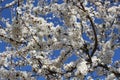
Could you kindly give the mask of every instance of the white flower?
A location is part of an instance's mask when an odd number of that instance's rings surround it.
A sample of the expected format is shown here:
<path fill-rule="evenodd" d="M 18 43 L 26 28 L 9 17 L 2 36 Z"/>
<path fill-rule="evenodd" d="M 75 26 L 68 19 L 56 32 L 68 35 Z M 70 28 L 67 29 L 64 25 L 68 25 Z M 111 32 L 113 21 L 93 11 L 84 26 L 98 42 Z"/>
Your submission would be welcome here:
<path fill-rule="evenodd" d="M 6 27 L 10 28 L 11 26 L 12 28 L 11 23 L 10 25 L 7 21 L 6 23 Z"/>
<path fill-rule="evenodd" d="M 106 80 L 115 80 L 115 76 L 112 72 L 111 74 L 107 76 Z"/>
<path fill-rule="evenodd" d="M 4 29 L 0 29 L 0 35 L 5 35 L 6 33 Z"/>
<path fill-rule="evenodd" d="M 85 75 L 81 74 L 81 72 L 77 70 L 76 72 L 75 70 L 75 76 L 81 80 L 83 80 L 84 76 Z"/>
<path fill-rule="evenodd" d="M 47 68 L 47 65 L 43 65 L 42 68 L 45 69 Z"/>
<path fill-rule="evenodd" d="M 67 64 L 65 66 L 64 64 L 64 69 L 67 71 L 71 70 L 73 66 L 74 68 L 75 64 L 72 62 L 71 62 Z"/>
<path fill-rule="evenodd" d="M 95 5 L 100 6 L 102 5 L 101 2 L 95 2 Z"/>
<path fill-rule="evenodd" d="M 116 8 L 118 7 L 114 6 L 111 6 L 113 7 L 108 8 L 108 12 L 116 13 Z"/>
<path fill-rule="evenodd" d="M 37 12 L 39 9 L 39 7 L 34 7 L 33 10 L 35 12 Z"/>
<path fill-rule="evenodd" d="M 36 58 L 42 60 L 45 58 L 42 56 L 38 56 L 37 54 Z"/>
<path fill-rule="evenodd" d="M 75 15 L 72 15 L 70 19 L 70 22 L 73 23 L 77 21 L 77 19 Z"/>
<path fill-rule="evenodd" d="M 24 35 L 28 33 L 28 29 L 26 27 L 22 27 L 22 34 L 24 34 Z"/>
<path fill-rule="evenodd" d="M 90 76 L 89 77 L 88 75 L 87 80 L 95 80 Z"/>
<path fill-rule="evenodd" d="M 58 69 L 54 66 L 49 66 L 50 70 L 55 71 Z"/>
<path fill-rule="evenodd" d="M 69 73 L 67 73 L 63 75 L 67 78 L 71 76 L 73 74 Z"/>
<path fill-rule="evenodd" d="M 40 68 L 37 73 L 40 74 L 42 73 L 42 70 Z"/>
<path fill-rule="evenodd" d="M 25 78 L 29 77 L 28 76 L 27 72 L 23 72 L 24 79 Z"/>
<path fill-rule="evenodd" d="M 77 14 L 77 11 L 75 9 L 71 9 L 71 13 L 75 15 Z"/>
<path fill-rule="evenodd" d="M 92 62 L 93 66 L 97 66 L 98 62 L 100 62 L 100 59 L 99 59 L 95 56 L 92 57 Z"/>
<path fill-rule="evenodd" d="M 88 63 L 84 60 L 77 65 L 77 69 L 81 74 L 86 75 L 88 71 L 88 65 L 85 63 Z"/>
<path fill-rule="evenodd" d="M 5 5 L 5 7 L 8 7 L 14 4 L 15 4 L 16 1 L 12 1 L 12 2 Z"/>
<path fill-rule="evenodd" d="M 52 38 L 54 42 L 57 42 L 57 38 L 54 37 Z"/>
<path fill-rule="evenodd" d="M 120 74 L 120 66 L 117 70 Z"/>
<path fill-rule="evenodd" d="M 16 9 L 18 13 L 18 14 L 22 14 L 22 11 L 20 7 L 17 7 Z"/>
<path fill-rule="evenodd" d="M 106 50 L 111 48 L 112 41 L 111 43 L 111 41 L 107 41 L 104 45 L 103 43 L 103 51 L 107 52 L 106 51 Z"/>

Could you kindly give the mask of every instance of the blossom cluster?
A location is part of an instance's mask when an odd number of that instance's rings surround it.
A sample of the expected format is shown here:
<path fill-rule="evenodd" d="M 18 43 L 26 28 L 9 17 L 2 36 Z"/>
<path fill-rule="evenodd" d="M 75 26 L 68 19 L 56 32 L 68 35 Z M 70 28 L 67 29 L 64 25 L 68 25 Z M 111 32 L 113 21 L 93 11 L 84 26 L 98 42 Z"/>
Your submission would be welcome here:
<path fill-rule="evenodd" d="M 6 51 L 0 53 L 0 79 L 7 79 L 14 80 L 18 79 L 23 80 L 34 80 L 38 76 L 44 76 L 48 80 L 56 80 L 69 79 L 82 80 L 86 79 L 91 80 L 101 77 L 99 76 L 105 77 L 106 80 L 120 79 L 120 61 L 118 60 L 113 62 L 113 57 L 115 53 L 114 50 L 120 48 L 120 25 L 119 27 L 120 19 L 119 21 L 120 8 L 119 1 L 115 0 L 76 0 L 65 0 L 61 3 L 59 3 L 59 0 L 51 0 L 50 2 L 45 0 L 13 0 L 13 1 L 4 5 L 0 7 L 1 12 L 10 8 L 11 12 L 11 17 L 5 18 L 1 16 L 1 22 L 5 25 L 0 25 L 0 40 L 7 42 L 11 46 L 6 46 Z M 72 61 L 66 62 L 72 55 L 76 55 L 76 59 Z M 21 70 L 22 67 L 27 67 L 28 65 L 32 68 L 28 71 Z M 54 51 L 59 49 L 58 56 L 54 58 Z M 56 24 L 54 23 L 61 20 L 61 23 Z M 0 4 L 2 4 L 6 1 L 2 0 Z M 92 73 L 97 74 L 97 76 L 92 75 Z M 59 20 L 55 20 L 56 17 Z"/>

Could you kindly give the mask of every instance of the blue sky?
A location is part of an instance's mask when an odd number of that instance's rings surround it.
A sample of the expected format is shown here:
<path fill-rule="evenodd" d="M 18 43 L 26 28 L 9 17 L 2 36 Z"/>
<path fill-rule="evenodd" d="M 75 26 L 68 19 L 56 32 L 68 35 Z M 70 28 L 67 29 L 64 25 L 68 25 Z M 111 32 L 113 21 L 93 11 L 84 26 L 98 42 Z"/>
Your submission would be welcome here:
<path fill-rule="evenodd" d="M 119 48 L 115 50 L 115 55 L 114 53 L 113 61 L 120 60 L 120 48 Z M 2 52 L 6 50 L 6 46 L 10 45 L 9 44 L 3 41 L 4 42 L 0 42 L 0 52 Z M 1 12 L 2 16 L 4 16 L 4 18 L 10 18 L 11 14 L 10 15 L 10 10 L 8 9 L 3 11 L 2 10 L 2 14 Z M 55 17 L 53 20 L 48 20 L 48 22 L 56 22 L 56 21 L 58 22 L 54 24 L 56 25 L 58 24 L 62 25 L 62 22 L 59 21 L 58 18 Z M 65 63 L 67 63 L 71 61 L 74 61 L 78 58 L 74 55 L 71 56 L 71 57 L 67 59 Z M 50 56 L 52 56 L 54 58 L 59 56 L 61 54 L 59 52 L 61 51 L 57 50 L 52 52 L 54 53 Z M 25 67 L 21 70 L 26 70 L 31 69 L 30 66 L 26 66 L 28 67 Z M 43 77 L 37 77 L 37 80 L 45 80 L 45 78 Z M 83 33 L 83 38 L 87 40 L 89 40 L 89 38 L 84 34 Z M 96 19 L 96 22 L 100 24 L 102 21 L 101 19 Z M 14 0 L 6 0 L 6 2 L 2 4 L 3 5 L 12 1 Z M 52 15 L 53 14 L 48 14 L 50 15 L 44 16 L 45 18 Z M 58 3 L 62 3 L 64 1 L 60 0 L 59 1 Z M 4 24 L 0 22 L 1 25 L 6 26 Z M 50 0 L 48 0 L 48 1 L 49 1 Z M 1 3 L 0 5 L 1 6 Z"/>

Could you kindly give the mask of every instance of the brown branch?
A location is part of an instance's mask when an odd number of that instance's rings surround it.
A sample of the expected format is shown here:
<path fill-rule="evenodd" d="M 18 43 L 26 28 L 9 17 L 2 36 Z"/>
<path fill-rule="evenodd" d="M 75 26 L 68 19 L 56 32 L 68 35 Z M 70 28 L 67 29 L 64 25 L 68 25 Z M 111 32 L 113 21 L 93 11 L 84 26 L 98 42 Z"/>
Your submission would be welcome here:
<path fill-rule="evenodd" d="M 92 63 L 91 54 L 90 56 L 89 52 L 87 48 L 87 45 L 85 44 L 84 43 L 82 51 L 83 50 L 85 52 L 89 59 L 85 60 L 88 62 Z M 79 9 L 85 12 L 86 12 L 86 11 L 83 5 L 82 4 L 84 3 L 80 3 L 81 6 L 76 5 Z M 81 25 L 83 29 L 82 21 L 81 24 Z M 82 31 L 82 30 L 81 29 L 81 31 Z"/>
<path fill-rule="evenodd" d="M 98 44 L 97 35 L 95 29 L 95 24 L 94 24 L 92 19 L 88 14 L 87 18 L 90 20 L 92 27 L 95 39 L 94 47 L 91 53 L 91 57 L 92 57 L 97 49 Z"/>
<path fill-rule="evenodd" d="M 5 9 L 8 8 L 12 7 L 13 6 L 18 2 L 16 1 L 11 5 L 10 5 L 0 8 L 0 12 Z M 9 3 L 8 2 L 8 4 L 9 4 Z"/>
<path fill-rule="evenodd" d="M 14 4 L 10 4 L 12 5 L 5 6 L 0 8 L 0 12 L 5 9 L 9 8 L 17 4 L 18 3 L 22 2 L 24 0 L 19 0 L 17 1 L 13 2 L 15 3 L 11 2 L 12 3 Z M 8 2 L 7 4 L 9 4 Z"/>
<path fill-rule="evenodd" d="M 6 41 L 7 42 L 11 43 L 15 43 L 19 45 L 24 44 L 26 44 L 24 42 L 15 40 L 13 38 L 9 38 L 4 36 L 0 34 L 0 37 L 1 39 Z"/>
<path fill-rule="evenodd" d="M 97 35 L 95 29 L 95 25 L 91 17 L 90 16 L 90 15 L 85 16 L 88 18 L 91 24 L 93 31 L 95 39 L 94 47 L 92 51 L 90 56 L 92 57 L 97 49 L 98 44 Z M 86 12 L 86 11 L 82 3 L 80 3 L 81 6 L 83 11 Z"/>
<path fill-rule="evenodd" d="M 89 50 L 87 48 L 87 44 L 85 42 L 83 49 L 81 50 L 85 51 L 85 52 L 88 57 L 88 59 L 86 61 L 90 63 L 91 65 L 92 61 L 90 53 L 89 55 Z"/>
<path fill-rule="evenodd" d="M 97 64 L 99 65 L 94 68 L 99 67 L 101 67 L 111 72 L 117 77 L 120 77 L 120 73 L 115 71 L 114 70 L 110 71 L 110 69 L 107 65 L 101 64 Z"/>
<path fill-rule="evenodd" d="M 86 17 L 87 18 L 88 18 L 91 24 L 95 38 L 94 48 L 93 49 L 91 53 L 91 56 L 87 50 L 86 52 L 89 58 L 87 61 L 91 63 L 92 63 L 92 59 L 91 58 L 94 54 L 97 48 L 98 44 L 97 35 L 95 29 L 95 25 L 92 19 L 88 14 Z M 88 11 L 84 8 L 83 3 L 80 3 L 81 7 L 77 5 L 76 6 L 80 9 L 85 12 L 86 12 Z"/>
<path fill-rule="evenodd" d="M 24 20 L 23 23 L 27 29 L 31 34 L 32 37 L 35 42 L 39 47 L 41 50 L 41 45 L 39 43 L 34 37 L 33 33 L 31 32 L 29 27 L 25 25 L 27 24 L 24 23 Z"/>

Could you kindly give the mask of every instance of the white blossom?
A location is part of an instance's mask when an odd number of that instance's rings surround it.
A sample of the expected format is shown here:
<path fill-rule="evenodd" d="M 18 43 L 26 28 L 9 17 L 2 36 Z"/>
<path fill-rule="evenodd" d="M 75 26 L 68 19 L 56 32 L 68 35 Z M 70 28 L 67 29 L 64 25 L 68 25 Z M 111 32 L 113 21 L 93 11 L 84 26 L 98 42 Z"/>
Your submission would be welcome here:
<path fill-rule="evenodd" d="M 101 60 L 99 59 L 95 56 L 92 57 L 93 66 L 97 66 L 98 64 Z"/>
<path fill-rule="evenodd" d="M 4 29 L 0 29 L 0 35 L 5 35 L 6 33 L 6 31 Z"/>
<path fill-rule="evenodd" d="M 86 75 L 88 70 L 87 62 L 83 60 L 81 63 L 79 63 L 78 62 L 77 69 L 82 75 Z"/>
<path fill-rule="evenodd" d="M 107 76 L 106 80 L 112 80 L 110 79 L 115 80 L 115 75 L 113 74 L 111 74 Z"/>
<path fill-rule="evenodd" d="M 116 8 L 118 7 L 114 6 L 112 8 L 111 6 L 108 10 L 108 12 L 116 13 Z"/>
<path fill-rule="evenodd" d="M 9 1 L 1 0 L 0 4 L 2 4 L 0 8 L 0 41 L 4 42 L 0 44 L 0 50 L 5 47 L 6 51 L 1 51 L 0 56 L 0 80 L 9 80 L 7 79 L 14 80 L 34 80 L 38 77 L 43 76 L 47 80 L 55 80 L 70 79 L 81 80 L 86 79 L 91 80 L 99 78 L 101 79 L 105 78 L 107 80 L 112 80 L 119 79 L 120 69 L 120 61 L 115 59 L 116 54 L 116 50 L 118 50 L 120 46 L 120 30 L 119 23 L 120 5 L 117 0 L 62 0 L 23 0 L 19 0 Z M 25 67 L 29 66 L 30 70 Z M 95 74 L 94 76 L 91 74 Z"/>
<path fill-rule="evenodd" d="M 18 14 L 22 14 L 21 8 L 19 7 L 17 7 L 17 10 Z"/>
<path fill-rule="evenodd" d="M 72 62 L 69 63 L 64 65 L 64 69 L 67 71 L 72 70 L 70 69 L 76 65 Z"/>

